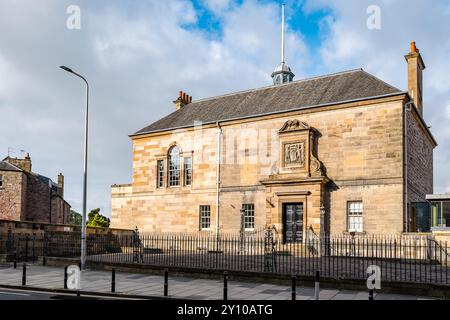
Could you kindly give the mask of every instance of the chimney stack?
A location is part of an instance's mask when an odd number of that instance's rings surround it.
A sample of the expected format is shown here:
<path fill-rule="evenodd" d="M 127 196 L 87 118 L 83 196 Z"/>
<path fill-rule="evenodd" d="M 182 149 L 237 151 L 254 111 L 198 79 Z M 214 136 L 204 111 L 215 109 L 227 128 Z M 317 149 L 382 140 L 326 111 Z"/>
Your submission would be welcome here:
<path fill-rule="evenodd" d="M 58 195 L 61 195 L 59 196 L 64 197 L 64 176 L 61 172 L 58 176 Z"/>
<path fill-rule="evenodd" d="M 14 165 L 19 168 L 28 173 L 30 173 L 32 168 L 31 158 L 30 157 L 29 153 L 27 153 L 24 159 L 12 158 L 8 156 L 6 159 L 6 161 L 13 165 Z"/>
<path fill-rule="evenodd" d="M 174 101 L 172 102 L 175 104 L 176 108 L 177 111 L 186 105 L 192 102 L 192 97 L 182 91 L 179 92 L 179 97 Z"/>
<path fill-rule="evenodd" d="M 31 159 L 29 153 L 27 153 L 24 159 L 24 167 L 26 172 L 31 172 L 32 165 L 31 163 Z"/>
<path fill-rule="evenodd" d="M 425 69 L 425 65 L 423 61 L 419 50 L 416 46 L 416 44 L 413 40 L 410 45 L 410 53 L 405 56 L 405 58 L 408 64 L 408 93 L 413 99 L 419 113 L 423 116 L 423 70 Z"/>

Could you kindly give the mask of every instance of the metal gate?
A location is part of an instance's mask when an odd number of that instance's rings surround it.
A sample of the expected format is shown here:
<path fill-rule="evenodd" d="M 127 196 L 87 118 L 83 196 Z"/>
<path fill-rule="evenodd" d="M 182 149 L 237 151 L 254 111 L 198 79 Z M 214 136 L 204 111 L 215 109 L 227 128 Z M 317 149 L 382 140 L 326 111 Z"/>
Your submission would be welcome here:
<path fill-rule="evenodd" d="M 7 251 L 9 256 L 11 260 L 19 262 L 35 263 L 38 261 L 38 257 L 43 255 L 43 241 L 42 237 L 38 237 L 35 235 L 20 235 L 16 234 L 12 236 L 8 235 L 7 244 Z"/>

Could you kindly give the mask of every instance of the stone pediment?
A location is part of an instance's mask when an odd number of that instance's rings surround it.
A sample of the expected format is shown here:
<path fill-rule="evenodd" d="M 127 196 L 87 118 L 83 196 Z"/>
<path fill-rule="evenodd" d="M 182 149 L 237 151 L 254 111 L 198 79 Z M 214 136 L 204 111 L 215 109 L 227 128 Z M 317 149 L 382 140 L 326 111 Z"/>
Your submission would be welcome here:
<path fill-rule="evenodd" d="M 291 132 L 307 130 L 310 130 L 311 128 L 307 123 L 297 120 L 288 120 L 279 131 L 279 133 Z"/>
<path fill-rule="evenodd" d="M 325 177 L 325 172 L 323 165 L 318 158 L 317 152 L 318 142 L 318 131 L 305 122 L 295 119 L 286 121 L 279 131 L 280 139 L 280 154 L 279 165 L 277 174 L 271 177 L 271 179 L 285 179 L 290 180 L 295 176 L 297 180 L 300 177 L 306 178 L 315 177 Z"/>

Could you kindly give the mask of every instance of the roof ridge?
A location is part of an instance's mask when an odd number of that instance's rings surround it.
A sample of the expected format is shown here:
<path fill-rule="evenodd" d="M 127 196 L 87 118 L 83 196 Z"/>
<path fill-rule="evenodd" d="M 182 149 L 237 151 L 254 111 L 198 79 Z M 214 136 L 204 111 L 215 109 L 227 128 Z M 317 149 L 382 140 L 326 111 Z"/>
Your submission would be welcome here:
<path fill-rule="evenodd" d="M 349 73 L 355 72 L 362 71 L 369 74 L 361 68 L 356 68 L 348 70 L 324 75 L 311 77 L 298 80 L 278 85 L 270 85 L 262 87 L 234 92 L 200 99 L 192 101 L 191 105 L 192 104 L 198 103 L 220 98 L 232 96 L 240 94 L 253 92 L 263 90 L 288 86 L 302 82 L 326 78 Z M 397 90 L 399 89 L 390 86 Z"/>

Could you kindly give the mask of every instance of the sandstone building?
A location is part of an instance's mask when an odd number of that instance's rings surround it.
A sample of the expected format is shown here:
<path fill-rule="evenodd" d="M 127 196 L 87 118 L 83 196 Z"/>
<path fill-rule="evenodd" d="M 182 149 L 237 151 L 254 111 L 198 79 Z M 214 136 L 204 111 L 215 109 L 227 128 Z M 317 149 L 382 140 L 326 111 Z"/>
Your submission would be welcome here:
<path fill-rule="evenodd" d="M 292 80 L 294 75 L 283 60 L 272 75 L 274 82 L 273 86 L 194 101 L 182 91 L 175 103 L 175 111 L 167 116 L 130 136 L 133 143 L 133 172 L 131 184 L 112 186 L 112 228 L 138 228 L 145 231 L 185 232 L 196 231 L 225 232 L 256 229 L 272 224 L 282 233 L 286 242 L 300 242 L 307 234 L 342 234 L 350 232 L 373 234 L 390 234 L 418 231 L 414 205 L 426 201 L 426 194 L 433 194 L 433 150 L 437 144 L 423 118 L 422 75 L 425 65 L 414 41 L 406 58 L 408 69 L 408 91 L 402 91 L 360 69 L 296 81 Z"/>
<path fill-rule="evenodd" d="M 69 224 L 70 205 L 64 199 L 64 176 L 59 174 L 57 183 L 46 177 L 32 172 L 32 165 L 30 156 L 27 154 L 24 159 L 13 158 L 8 156 L 2 161 L 0 161 L 0 220 L 26 221 L 56 224 Z"/>

